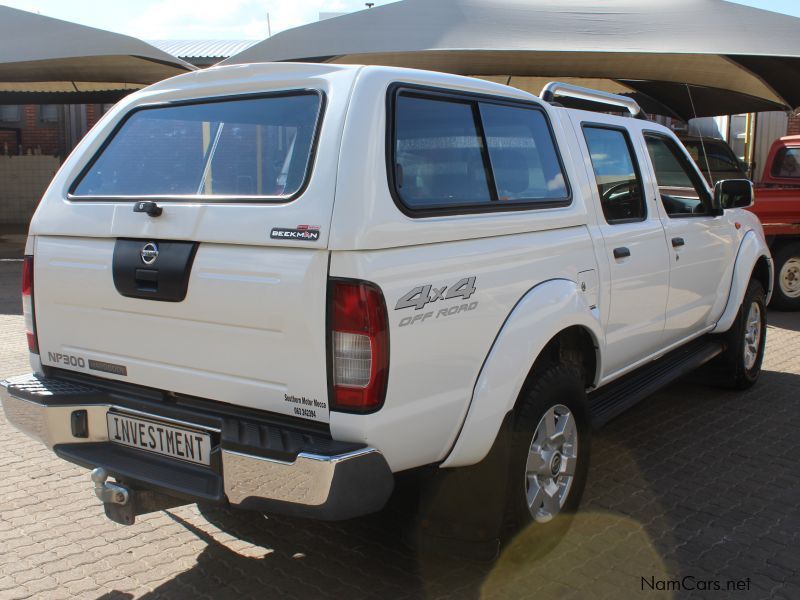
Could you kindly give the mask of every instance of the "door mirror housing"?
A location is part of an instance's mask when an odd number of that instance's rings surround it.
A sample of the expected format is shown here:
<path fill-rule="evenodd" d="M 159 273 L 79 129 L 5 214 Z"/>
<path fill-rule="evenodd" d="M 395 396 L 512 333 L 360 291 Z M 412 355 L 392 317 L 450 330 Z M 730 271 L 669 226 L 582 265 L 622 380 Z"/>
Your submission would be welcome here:
<path fill-rule="evenodd" d="M 754 193 L 752 181 L 745 179 L 732 179 L 717 182 L 714 188 L 714 208 L 722 210 L 736 208 L 747 208 L 753 205 L 754 199 Z"/>

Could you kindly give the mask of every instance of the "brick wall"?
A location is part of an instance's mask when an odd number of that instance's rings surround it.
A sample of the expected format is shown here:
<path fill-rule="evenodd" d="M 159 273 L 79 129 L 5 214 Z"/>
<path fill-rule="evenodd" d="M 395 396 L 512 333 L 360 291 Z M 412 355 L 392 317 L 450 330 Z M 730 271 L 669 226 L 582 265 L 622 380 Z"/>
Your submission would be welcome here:
<path fill-rule="evenodd" d="M 0 125 L 7 128 L 16 128 L 21 130 L 21 154 L 40 154 L 52 156 L 60 156 L 64 154 L 66 141 L 63 123 L 63 110 L 61 106 L 56 107 L 56 121 L 50 122 L 43 121 L 41 117 L 41 107 L 37 105 L 22 105 L 20 112 L 20 120 L 16 122 L 4 122 Z M 0 134 L 0 154 L 8 154 L 15 155 L 20 154 L 20 150 L 17 146 L 17 134 L 13 131 L 2 130 Z"/>
<path fill-rule="evenodd" d="M 788 126 L 787 135 L 800 135 L 800 113 L 789 118 Z"/>
<path fill-rule="evenodd" d="M 103 114 L 102 105 L 90 104 L 86 105 L 87 129 L 91 129 L 97 122 Z"/>
<path fill-rule="evenodd" d="M 60 161 L 57 157 L 49 156 L 0 156 L 0 220 L 0 225 L 24 225 L 28 223 L 40 199 L 60 165 Z"/>
<path fill-rule="evenodd" d="M 18 153 L 17 144 L 18 137 L 16 132 L 7 130 L 0 130 L 0 155 L 12 155 Z M 11 125 L 3 122 L 2 127 L 10 127 Z"/>

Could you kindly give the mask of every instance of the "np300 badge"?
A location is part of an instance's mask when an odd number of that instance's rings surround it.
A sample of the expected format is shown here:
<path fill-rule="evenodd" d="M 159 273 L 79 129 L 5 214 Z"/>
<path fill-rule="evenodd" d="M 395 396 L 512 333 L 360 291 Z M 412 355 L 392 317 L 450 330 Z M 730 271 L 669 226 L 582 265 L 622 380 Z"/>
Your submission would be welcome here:
<path fill-rule="evenodd" d="M 150 265 L 154 263 L 159 255 L 158 245 L 154 242 L 149 242 L 144 245 L 141 251 L 141 256 L 142 262 L 146 265 Z"/>

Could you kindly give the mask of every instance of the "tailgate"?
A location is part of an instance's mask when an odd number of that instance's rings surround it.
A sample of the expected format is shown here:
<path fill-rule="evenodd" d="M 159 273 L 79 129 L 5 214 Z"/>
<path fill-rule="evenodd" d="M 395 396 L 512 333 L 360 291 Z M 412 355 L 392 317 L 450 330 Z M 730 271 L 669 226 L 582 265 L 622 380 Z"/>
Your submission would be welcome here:
<path fill-rule="evenodd" d="M 209 243 L 197 244 L 184 301 L 174 302 L 123 296 L 114 281 L 114 251 L 119 242 L 114 239 L 59 237 L 38 237 L 35 251 L 36 315 L 42 363 L 173 392 L 322 421 L 328 421 L 325 334 L 325 309 L 328 251 L 300 248 L 243 246 Z M 156 265 L 167 258 L 164 242 Z"/>
<path fill-rule="evenodd" d="M 33 219 L 31 232 L 35 237 L 35 308 L 42 364 L 160 389 L 320 421 L 327 421 L 326 304 L 328 259 L 327 242 L 334 198 L 341 129 L 354 73 L 346 70 L 320 71 L 320 67 L 264 66 L 226 72 L 246 79 L 235 90 L 251 86 L 259 91 L 231 97 L 229 87 L 213 88 L 218 98 L 174 99 L 181 86 L 161 97 L 140 99 L 93 130 L 60 170 Z M 219 84 L 223 76 L 202 75 Z"/>

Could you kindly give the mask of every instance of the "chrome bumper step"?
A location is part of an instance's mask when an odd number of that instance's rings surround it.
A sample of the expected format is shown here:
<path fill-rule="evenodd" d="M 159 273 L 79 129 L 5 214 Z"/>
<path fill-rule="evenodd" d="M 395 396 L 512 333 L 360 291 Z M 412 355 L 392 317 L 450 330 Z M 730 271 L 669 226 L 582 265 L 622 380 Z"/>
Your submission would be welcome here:
<path fill-rule="evenodd" d="M 108 388 L 103 380 L 96 384 L 64 378 L 28 375 L 0 382 L 0 399 L 9 422 L 23 432 L 54 450 L 61 458 L 90 469 L 101 468 L 126 488 L 149 491 L 188 501 L 224 503 L 248 509 L 329 520 L 346 519 L 380 510 L 393 490 L 394 478 L 384 457 L 377 449 L 360 444 L 335 441 L 321 432 L 301 429 L 278 421 L 269 421 L 270 414 L 246 414 L 225 404 L 206 401 L 165 402 L 153 390 L 143 389 L 141 394 L 132 388 Z M 111 409 L 166 423 L 182 423 L 211 434 L 212 448 L 210 465 L 198 465 L 170 457 L 120 445 L 109 440 L 105 416 Z"/>

